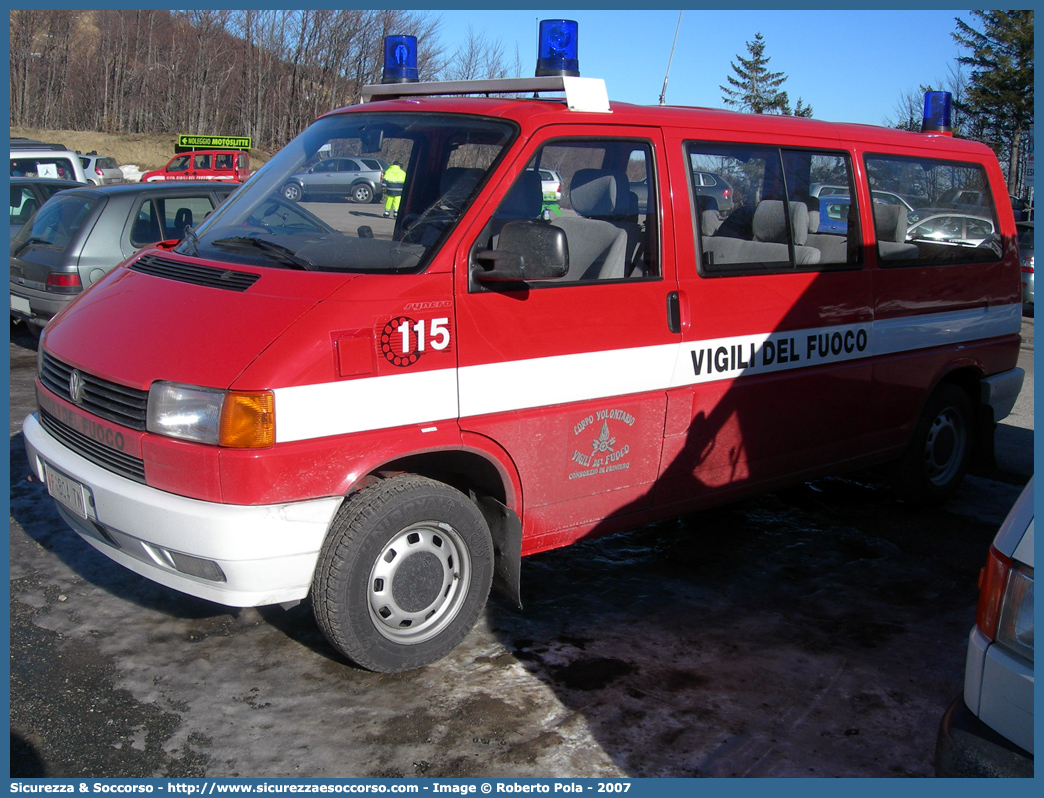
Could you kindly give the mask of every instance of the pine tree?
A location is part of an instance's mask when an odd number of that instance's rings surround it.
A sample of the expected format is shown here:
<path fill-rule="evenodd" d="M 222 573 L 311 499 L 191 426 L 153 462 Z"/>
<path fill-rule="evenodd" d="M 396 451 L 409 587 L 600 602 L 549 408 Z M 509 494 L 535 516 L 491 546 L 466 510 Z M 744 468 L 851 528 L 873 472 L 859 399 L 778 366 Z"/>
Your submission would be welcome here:
<path fill-rule="evenodd" d="M 967 91 L 961 107 L 972 119 L 972 128 L 983 133 L 998 154 L 1007 153 L 1009 191 L 1016 193 L 1021 181 L 1019 170 L 1023 132 L 1033 119 L 1034 50 L 1033 11 L 1012 11 L 991 10 L 969 12 L 981 23 L 982 31 L 957 18 L 957 31 L 952 34 L 958 44 L 972 54 L 958 57 L 958 62 L 972 68 Z"/>
<path fill-rule="evenodd" d="M 761 33 L 757 33 L 753 42 L 747 41 L 746 45 L 750 58 L 736 57 L 737 62 L 729 62 L 735 74 L 727 76 L 727 80 L 731 87 L 719 86 L 723 92 L 723 101 L 726 105 L 757 114 L 768 113 L 790 114 L 787 94 L 779 89 L 787 78 L 783 72 L 770 72 L 767 66 L 770 58 L 765 55 L 765 43 Z"/>

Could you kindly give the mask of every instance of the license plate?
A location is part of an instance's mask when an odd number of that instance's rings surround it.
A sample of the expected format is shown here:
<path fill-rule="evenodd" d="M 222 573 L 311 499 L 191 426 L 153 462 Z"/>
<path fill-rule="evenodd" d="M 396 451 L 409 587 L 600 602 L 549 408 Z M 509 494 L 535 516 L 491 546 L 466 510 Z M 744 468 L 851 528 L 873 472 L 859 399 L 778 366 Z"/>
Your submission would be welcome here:
<path fill-rule="evenodd" d="M 67 476 L 55 470 L 45 463 L 45 470 L 47 489 L 50 495 L 75 514 L 82 518 L 87 520 L 86 499 L 87 491 L 83 485 Z"/>
<path fill-rule="evenodd" d="M 28 315 L 31 314 L 31 307 L 28 299 L 11 294 L 11 309 Z"/>

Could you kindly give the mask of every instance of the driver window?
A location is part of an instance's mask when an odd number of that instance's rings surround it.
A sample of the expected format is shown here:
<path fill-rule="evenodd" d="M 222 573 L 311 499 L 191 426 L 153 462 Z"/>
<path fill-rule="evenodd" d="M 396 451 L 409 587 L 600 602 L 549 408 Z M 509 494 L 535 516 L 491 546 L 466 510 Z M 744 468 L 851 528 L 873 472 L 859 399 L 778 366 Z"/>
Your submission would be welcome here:
<path fill-rule="evenodd" d="M 171 161 L 166 170 L 172 172 L 181 171 L 185 171 L 188 169 L 189 161 L 189 155 L 185 155 Z"/>
<path fill-rule="evenodd" d="M 626 140 L 560 140 L 545 145 L 533 158 L 504 198 L 494 215 L 486 239 L 495 251 L 503 226 L 514 221 L 534 220 L 562 229 L 565 233 L 568 251 L 568 269 L 564 278 L 538 284 L 543 287 L 582 282 L 659 278 L 660 274 L 656 222 L 656 197 L 651 146 L 646 142 Z"/>

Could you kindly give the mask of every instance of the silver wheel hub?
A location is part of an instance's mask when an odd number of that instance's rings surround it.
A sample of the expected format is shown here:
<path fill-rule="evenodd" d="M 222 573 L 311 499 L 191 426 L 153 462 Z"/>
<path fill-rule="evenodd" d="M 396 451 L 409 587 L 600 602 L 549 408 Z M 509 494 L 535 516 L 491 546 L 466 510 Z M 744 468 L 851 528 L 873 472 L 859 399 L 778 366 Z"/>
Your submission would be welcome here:
<path fill-rule="evenodd" d="M 947 408 L 936 417 L 929 431 L 925 448 L 925 471 L 931 483 L 938 486 L 944 485 L 954 478 L 963 460 L 966 444 L 966 436 L 962 421 L 952 408 Z"/>
<path fill-rule="evenodd" d="M 403 529 L 385 545 L 371 568 L 367 590 L 370 616 L 376 628 L 385 638 L 401 644 L 421 643 L 437 635 L 454 619 L 466 598 L 471 566 L 470 557 L 461 537 L 451 526 L 437 522 L 422 522 Z"/>

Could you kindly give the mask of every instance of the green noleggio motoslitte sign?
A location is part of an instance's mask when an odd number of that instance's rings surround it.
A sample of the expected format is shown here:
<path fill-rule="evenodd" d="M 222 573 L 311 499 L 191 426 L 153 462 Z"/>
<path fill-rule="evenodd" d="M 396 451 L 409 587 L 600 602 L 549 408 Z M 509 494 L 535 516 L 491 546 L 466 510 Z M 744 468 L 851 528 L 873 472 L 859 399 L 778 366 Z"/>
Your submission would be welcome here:
<path fill-rule="evenodd" d="M 197 149 L 228 150 L 250 150 L 252 145 L 252 137 L 238 136 L 213 136 L 180 134 L 177 139 L 176 152 L 182 152 Z"/>

